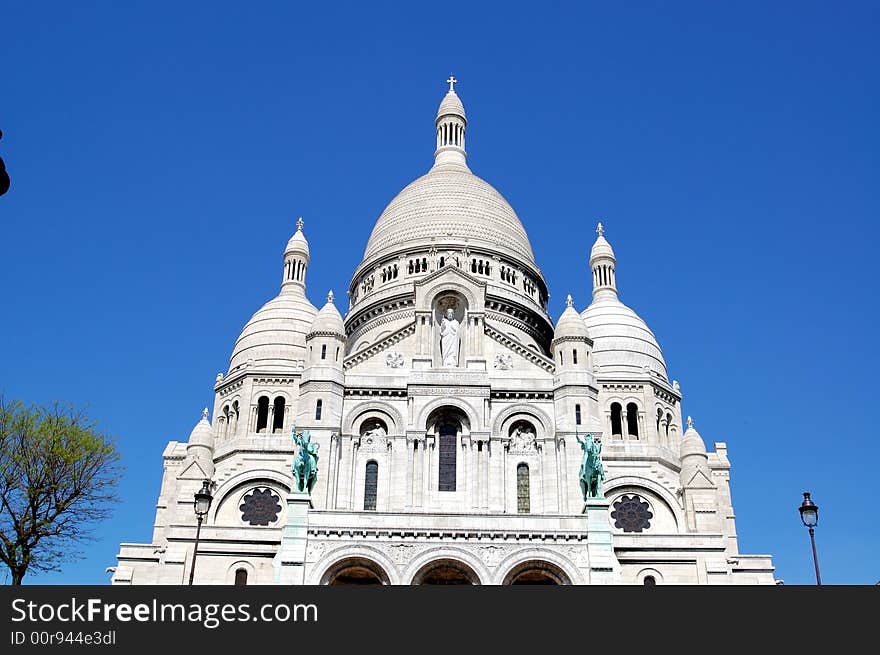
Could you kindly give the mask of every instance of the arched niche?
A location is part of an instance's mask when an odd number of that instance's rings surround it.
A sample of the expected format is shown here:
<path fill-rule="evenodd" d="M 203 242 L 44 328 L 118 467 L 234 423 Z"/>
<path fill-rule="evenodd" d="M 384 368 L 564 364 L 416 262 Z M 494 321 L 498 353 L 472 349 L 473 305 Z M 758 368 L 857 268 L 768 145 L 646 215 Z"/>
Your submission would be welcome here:
<path fill-rule="evenodd" d="M 534 559 L 519 563 L 511 569 L 505 576 L 502 585 L 571 585 L 572 581 L 566 572 L 560 567 L 550 562 L 543 560 Z"/>
<path fill-rule="evenodd" d="M 468 302 L 463 294 L 454 290 L 448 290 L 437 293 L 432 302 L 433 342 L 433 359 L 435 368 L 460 368 L 464 366 L 465 358 L 468 354 L 467 349 L 467 340 Z"/>

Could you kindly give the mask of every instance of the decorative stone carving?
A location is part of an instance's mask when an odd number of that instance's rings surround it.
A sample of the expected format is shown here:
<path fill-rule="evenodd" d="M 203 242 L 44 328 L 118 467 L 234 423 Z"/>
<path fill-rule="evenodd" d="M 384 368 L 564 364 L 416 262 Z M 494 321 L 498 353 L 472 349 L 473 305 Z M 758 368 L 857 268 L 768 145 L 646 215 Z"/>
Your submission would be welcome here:
<path fill-rule="evenodd" d="M 537 451 L 536 442 L 536 435 L 535 431 L 525 424 L 521 424 L 516 426 L 514 430 L 511 434 L 510 447 L 509 449 L 511 453 L 533 453 Z"/>
<path fill-rule="evenodd" d="M 403 367 L 405 360 L 403 355 L 399 351 L 395 350 L 390 350 L 386 355 L 385 360 L 386 366 L 392 368 L 399 368 Z"/>
<path fill-rule="evenodd" d="M 649 504 L 636 495 L 625 495 L 613 503 L 613 510 L 610 517 L 614 520 L 614 526 L 628 533 L 640 533 L 644 530 L 650 528 L 650 520 L 653 516 Z"/>
<path fill-rule="evenodd" d="M 508 353 L 498 353 L 495 357 L 494 364 L 494 368 L 501 370 L 510 370 L 513 366 L 513 359 L 512 354 Z"/>

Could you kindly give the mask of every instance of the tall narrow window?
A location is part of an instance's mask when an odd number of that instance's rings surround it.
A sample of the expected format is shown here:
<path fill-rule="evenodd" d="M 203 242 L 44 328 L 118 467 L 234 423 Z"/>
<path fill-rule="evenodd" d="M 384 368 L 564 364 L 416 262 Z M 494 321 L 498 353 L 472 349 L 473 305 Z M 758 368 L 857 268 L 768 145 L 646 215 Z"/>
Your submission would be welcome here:
<path fill-rule="evenodd" d="M 322 360 L 326 359 L 326 354 L 327 348 L 326 344 L 323 344 L 321 348 L 321 358 Z"/>
<path fill-rule="evenodd" d="M 634 403 L 627 403 L 627 427 L 629 435 L 638 437 L 638 406 Z"/>
<path fill-rule="evenodd" d="M 236 570 L 235 575 L 235 579 L 234 586 L 246 586 L 248 583 L 248 573 L 246 569 L 241 568 Z"/>
<path fill-rule="evenodd" d="M 372 511 L 376 510 L 377 500 L 378 463 L 372 460 L 366 463 L 365 478 L 364 505 L 364 511 Z"/>
<path fill-rule="evenodd" d="M 581 408 L 580 404 L 576 404 L 575 407 L 575 415 L 576 425 L 581 425 Z"/>
<path fill-rule="evenodd" d="M 274 433 L 283 431 L 285 408 L 285 398 L 279 395 L 274 401 L 272 431 Z"/>
<path fill-rule="evenodd" d="M 529 470 L 528 464 L 520 463 L 517 467 L 517 513 L 530 513 L 530 493 Z"/>
<path fill-rule="evenodd" d="M 617 402 L 611 404 L 611 430 L 613 435 L 622 435 L 622 406 Z"/>
<path fill-rule="evenodd" d="M 268 425 L 269 403 L 269 397 L 263 396 L 258 399 L 257 408 L 257 415 L 256 432 L 260 433 L 265 431 Z"/>
<path fill-rule="evenodd" d="M 672 418 L 671 414 L 667 413 L 666 416 L 666 434 L 667 438 L 669 436 L 670 426 L 672 422 Z"/>
<path fill-rule="evenodd" d="M 458 430 L 456 425 L 452 424 L 445 424 L 440 426 L 439 431 L 439 491 L 456 491 L 456 441 Z"/>
<path fill-rule="evenodd" d="M 315 413 L 315 418 L 316 422 L 321 420 L 322 412 L 322 404 L 323 404 L 321 399 L 316 400 Z"/>
<path fill-rule="evenodd" d="M 578 361 L 578 357 L 577 350 L 573 349 L 572 353 L 573 363 L 575 365 L 577 365 Z"/>

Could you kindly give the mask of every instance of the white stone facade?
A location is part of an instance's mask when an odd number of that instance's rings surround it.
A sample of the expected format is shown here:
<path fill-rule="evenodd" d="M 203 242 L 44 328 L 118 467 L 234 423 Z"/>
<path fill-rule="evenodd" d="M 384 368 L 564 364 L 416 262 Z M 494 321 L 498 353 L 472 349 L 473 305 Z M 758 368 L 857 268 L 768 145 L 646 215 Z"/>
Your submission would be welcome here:
<path fill-rule="evenodd" d="M 348 311 L 343 319 L 330 296 L 320 312 L 305 296 L 310 253 L 301 222 L 284 251 L 281 291 L 249 320 L 235 344 L 227 374 L 217 374 L 211 423 L 205 415 L 186 442 L 170 442 L 163 455 L 164 472 L 151 544 L 121 544 L 113 584 L 183 584 L 188 580 L 196 529 L 192 498 L 204 479 L 213 480 L 214 503 L 201 528 L 196 584 L 305 584 L 352 583 L 773 584 L 771 556 L 739 554 L 729 486 L 730 468 L 725 443 L 708 452 L 693 425 L 682 431 L 681 388 L 669 380 L 660 346 L 643 320 L 618 299 L 615 256 L 601 226 L 590 256 L 593 302 L 579 315 L 571 299 L 555 327 L 547 313 L 548 289 L 519 218 L 501 195 L 467 168 L 464 142 L 468 119 L 452 84 L 437 114 L 435 166 L 396 196 L 379 218 L 350 284 Z M 293 424 L 320 445 L 317 482 L 310 498 L 292 492 Z M 605 499 L 584 503 L 579 485 L 581 451 L 575 437 L 588 432 L 601 439 Z"/>

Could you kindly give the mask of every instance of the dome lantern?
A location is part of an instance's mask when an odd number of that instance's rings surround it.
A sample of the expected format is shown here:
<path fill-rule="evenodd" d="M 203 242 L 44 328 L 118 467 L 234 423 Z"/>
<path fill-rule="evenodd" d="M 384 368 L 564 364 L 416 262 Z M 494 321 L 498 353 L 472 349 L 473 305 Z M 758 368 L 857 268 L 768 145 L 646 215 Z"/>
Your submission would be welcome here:
<path fill-rule="evenodd" d="M 297 230 L 288 242 L 284 254 L 284 267 L 282 283 L 282 290 L 298 290 L 304 293 L 305 289 L 306 270 L 310 259 L 309 245 L 303 233 L 304 220 L 300 217 L 297 222 Z"/>
<path fill-rule="evenodd" d="M 465 133 L 467 122 L 463 105 L 453 87 L 457 81 L 451 74 L 447 82 L 450 86 L 449 90 L 439 106 L 435 122 L 436 132 L 435 168 L 442 167 L 462 167 L 466 169 Z"/>
<path fill-rule="evenodd" d="M 617 298 L 616 277 L 616 258 L 610 244 L 604 237 L 604 227 L 599 221 L 596 232 L 598 236 L 591 250 L 590 259 L 590 266 L 593 277 L 593 298 L 608 297 Z"/>

